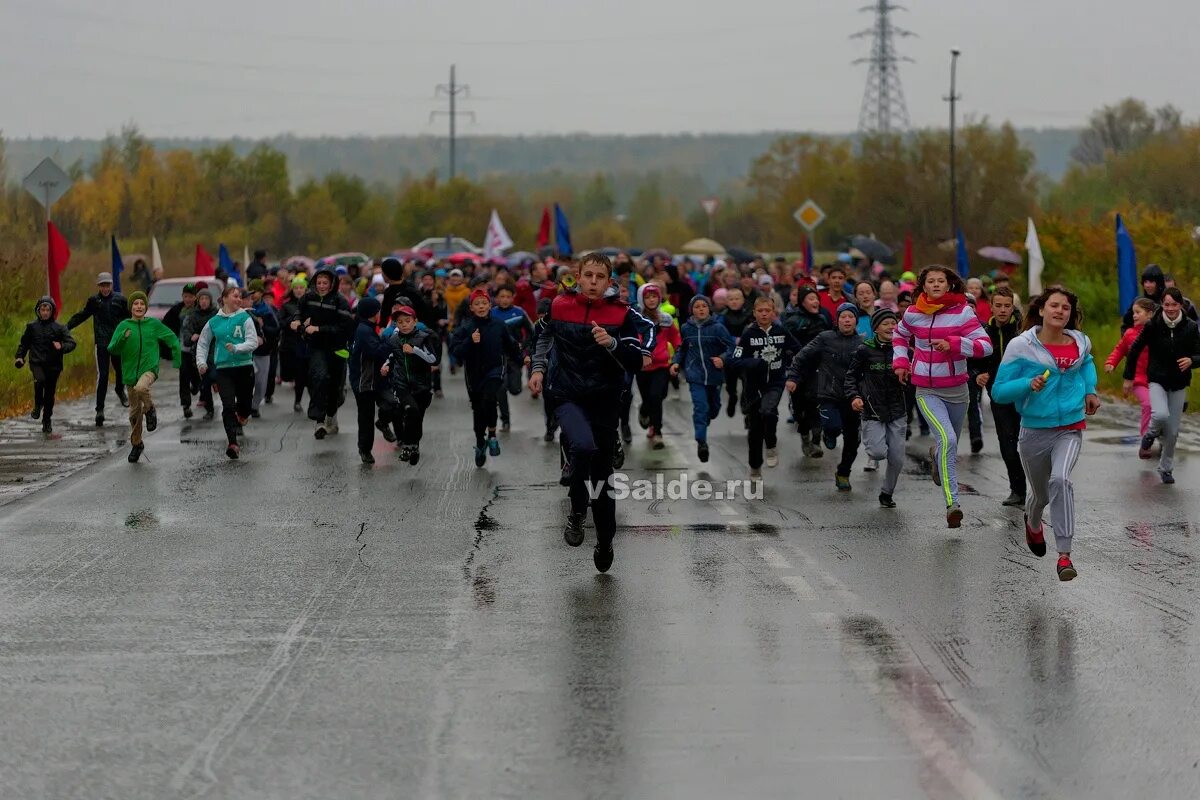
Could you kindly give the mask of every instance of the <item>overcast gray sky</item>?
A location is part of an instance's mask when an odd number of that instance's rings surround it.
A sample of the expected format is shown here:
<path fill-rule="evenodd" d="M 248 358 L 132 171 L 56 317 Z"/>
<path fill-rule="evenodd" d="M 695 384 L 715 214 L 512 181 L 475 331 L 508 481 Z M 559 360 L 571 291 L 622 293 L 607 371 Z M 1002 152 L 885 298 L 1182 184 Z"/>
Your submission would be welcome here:
<path fill-rule="evenodd" d="M 8 136 L 100 136 L 131 120 L 152 135 L 391 134 L 441 133 L 444 122 L 429 123 L 435 84 L 446 81 L 452 61 L 473 94 L 462 106 L 476 113 L 461 129 L 468 134 L 797 130 L 848 131 L 856 128 L 867 68 L 849 63 L 868 52 L 868 42 L 846 38 L 872 21 L 856 10 L 870 0 L 449 0 L 206 0 L 200 3 L 145 0 L 0 0 L 0 129 Z M 950 47 L 963 49 L 959 73 L 962 113 L 1033 126 L 1078 125 L 1095 107 L 1133 94 L 1155 105 L 1173 101 L 1190 119 L 1200 115 L 1192 40 L 1200 24 L 1200 4 L 1183 0 L 937 0 L 911 0 L 896 22 L 920 35 L 900 42 L 900 51 L 917 61 L 902 66 L 902 78 L 914 126 L 944 125 Z"/>

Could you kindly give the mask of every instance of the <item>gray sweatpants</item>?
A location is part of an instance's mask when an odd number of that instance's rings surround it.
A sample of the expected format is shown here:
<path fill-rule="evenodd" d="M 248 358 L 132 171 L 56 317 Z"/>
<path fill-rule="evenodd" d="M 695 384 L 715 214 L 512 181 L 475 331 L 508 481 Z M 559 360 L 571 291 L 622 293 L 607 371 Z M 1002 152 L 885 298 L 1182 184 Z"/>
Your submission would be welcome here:
<path fill-rule="evenodd" d="M 934 395 L 922 395 L 918 389 L 917 401 L 918 407 L 937 439 L 934 456 L 937 461 L 940 472 L 944 497 L 947 508 L 957 504 L 959 491 L 957 476 L 957 453 L 958 441 L 968 409 L 969 403 L 948 402 Z"/>
<path fill-rule="evenodd" d="M 1173 471 L 1174 453 L 1187 394 L 1187 390 L 1168 391 L 1158 383 L 1149 383 L 1149 391 L 1151 410 L 1151 418 L 1148 429 L 1149 434 L 1162 439 L 1161 455 L 1158 469 L 1163 472 Z"/>
<path fill-rule="evenodd" d="M 1025 510 L 1030 528 L 1036 530 L 1041 527 L 1045 508 L 1050 505 L 1050 519 L 1059 553 L 1067 553 L 1071 551 L 1075 520 L 1073 489 L 1071 474 L 1079 456 L 1083 438 L 1081 430 L 1033 429 L 1021 427 L 1017 448 L 1029 483 Z"/>
<path fill-rule="evenodd" d="M 862 441 L 867 457 L 878 461 L 887 460 L 887 468 L 880 489 L 882 493 L 893 495 L 905 461 L 906 420 L 901 418 L 890 422 L 884 422 L 877 420 L 863 420 L 861 429 Z"/>
<path fill-rule="evenodd" d="M 271 356 L 267 355 L 253 357 L 254 377 L 254 388 L 251 405 L 252 411 L 259 411 L 268 387 Z"/>

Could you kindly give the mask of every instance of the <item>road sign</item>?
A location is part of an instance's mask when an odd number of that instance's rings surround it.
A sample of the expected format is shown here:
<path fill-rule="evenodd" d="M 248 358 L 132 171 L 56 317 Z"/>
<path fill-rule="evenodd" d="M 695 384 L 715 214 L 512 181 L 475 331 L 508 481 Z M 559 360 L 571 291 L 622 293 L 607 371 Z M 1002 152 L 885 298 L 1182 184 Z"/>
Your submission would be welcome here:
<path fill-rule="evenodd" d="M 23 187 L 35 197 L 47 210 L 63 196 L 72 186 L 72 180 L 52 159 L 47 157 L 25 177 L 22 183 Z"/>
<path fill-rule="evenodd" d="M 826 216 L 823 211 L 813 200 L 809 199 L 800 207 L 794 212 L 793 217 L 810 233 L 823 222 Z"/>
<path fill-rule="evenodd" d="M 701 200 L 701 205 L 706 214 L 710 217 L 715 215 L 719 207 L 719 199 L 716 197 L 709 197 Z"/>

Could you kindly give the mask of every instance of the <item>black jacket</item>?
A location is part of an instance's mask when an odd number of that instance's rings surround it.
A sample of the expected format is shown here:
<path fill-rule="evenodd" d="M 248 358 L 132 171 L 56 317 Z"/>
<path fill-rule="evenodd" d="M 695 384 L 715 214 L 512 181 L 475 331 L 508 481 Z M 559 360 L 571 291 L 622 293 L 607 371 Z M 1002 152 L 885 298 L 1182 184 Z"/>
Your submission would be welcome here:
<path fill-rule="evenodd" d="M 508 359 L 522 361 L 521 348 L 505 324 L 491 315 L 481 318 L 471 313 L 454 330 L 450 345 L 451 353 L 464 364 L 466 380 L 469 389 L 479 391 L 488 379 L 504 379 Z M 480 341 L 476 344 L 472 339 L 472 335 L 477 329 L 480 333 Z"/>
<path fill-rule="evenodd" d="M 972 382 L 981 374 L 987 373 L 989 377 L 986 387 L 990 395 L 1004 352 L 1012 341 L 1021 333 L 1022 321 L 1019 313 L 1014 313 L 1009 322 L 1001 326 L 993 318 L 983 327 L 992 342 L 992 354 L 983 358 L 968 360 L 968 373 Z"/>
<path fill-rule="evenodd" d="M 432 384 L 431 375 L 432 367 L 440 361 L 440 337 L 435 331 L 414 329 L 411 334 L 405 335 L 397 331 L 385 343 L 388 349 L 389 381 L 390 387 L 395 394 L 429 392 Z M 413 353 L 405 353 L 403 347 L 406 343 L 413 348 Z"/>
<path fill-rule="evenodd" d="M 310 289 L 300 300 L 297 318 L 301 323 L 301 332 L 306 320 L 319 329 L 317 333 L 309 335 L 305 333 L 305 340 L 310 347 L 331 352 L 346 348 L 355 330 L 356 321 L 349 307 L 348 301 L 335 290 L 322 298 L 314 289 Z"/>
<path fill-rule="evenodd" d="M 383 380 L 379 373 L 380 368 L 386 361 L 392 350 L 381 339 L 372 322 L 359 320 L 348 360 L 348 370 L 350 385 L 353 391 L 358 393 L 376 390 L 377 383 Z"/>
<path fill-rule="evenodd" d="M 729 367 L 742 375 L 748 393 L 774 388 L 782 389 L 787 377 L 787 365 L 799 348 L 791 335 L 779 323 L 772 323 L 768 331 L 764 331 L 756 323 L 745 328 L 733 352 Z"/>
<path fill-rule="evenodd" d="M 829 330 L 819 334 L 792 359 L 786 380 L 802 383 L 806 380 L 811 380 L 810 371 L 814 366 L 817 371 L 817 398 L 823 401 L 844 402 L 846 372 L 863 340 L 857 333 L 845 335 L 836 330 Z"/>
<path fill-rule="evenodd" d="M 287 299 L 282 306 L 279 313 L 279 320 L 281 331 L 280 338 L 281 350 L 296 354 L 302 354 L 306 349 L 303 330 L 292 330 L 291 325 L 293 321 L 304 322 L 300 316 L 301 306 L 301 300 L 289 295 Z"/>
<path fill-rule="evenodd" d="M 748 300 L 746 304 L 738 312 L 728 308 L 724 311 L 720 313 L 719 317 L 726 327 L 735 338 L 739 339 L 748 325 L 753 324 L 753 314 Z"/>
<path fill-rule="evenodd" d="M 254 356 L 264 356 L 272 354 L 278 346 L 281 336 L 281 330 L 278 318 L 268 302 L 264 300 L 248 309 L 250 313 L 257 321 L 259 330 L 260 346 L 254 350 Z"/>
<path fill-rule="evenodd" d="M 872 336 L 858 347 L 846 371 L 844 382 L 844 395 L 846 400 L 862 399 L 865 404 L 860 417 L 865 420 L 877 420 L 885 423 L 906 418 L 906 403 L 905 390 L 892 369 L 893 348 L 891 343 L 880 342 Z"/>
<path fill-rule="evenodd" d="M 1143 349 L 1148 348 L 1147 378 L 1149 382 L 1158 384 L 1168 391 L 1175 391 L 1187 388 L 1191 383 L 1192 371 L 1200 367 L 1200 329 L 1194 321 L 1183 315 L 1174 329 L 1167 327 L 1161 308 L 1150 321 L 1145 324 L 1141 333 L 1130 349 L 1125 360 L 1124 379 L 1133 380 L 1137 363 Z M 1184 357 L 1192 358 L 1191 370 L 1180 370 L 1176 361 Z"/>
<path fill-rule="evenodd" d="M 536 347 L 532 361 L 532 371 L 544 373 L 544 391 L 553 401 L 610 401 L 617 404 L 624 388 L 626 374 L 641 372 L 643 356 L 652 354 L 657 335 L 653 323 L 617 298 L 607 296 L 592 301 L 580 292 L 569 291 L 556 295 L 547 314 L 540 320 L 541 330 L 536 333 Z M 595 343 L 592 323 L 599 324 L 615 341 L 615 347 L 609 350 Z"/>
<path fill-rule="evenodd" d="M 63 356 L 75 349 L 76 344 L 67 327 L 55 320 L 53 314 L 58 309 L 50 297 L 42 297 L 34 308 L 45 303 L 49 304 L 53 310 L 51 318 L 44 321 L 39 318 L 27 323 L 25 330 L 21 337 L 16 353 L 16 359 L 28 362 L 31 367 L 38 367 L 49 372 L 61 372 L 63 368 Z M 54 347 L 55 341 L 61 345 L 61 350 Z"/>
<path fill-rule="evenodd" d="M 99 292 L 89 297 L 83 309 L 71 316 L 67 323 L 68 329 L 74 329 L 91 317 L 93 321 L 94 339 L 97 345 L 102 346 L 109 342 L 118 324 L 131 316 L 126 298 L 122 295 L 114 291 L 104 298 Z"/>
<path fill-rule="evenodd" d="M 211 305 L 206 312 L 197 304 L 188 315 L 183 318 L 179 337 L 181 350 L 189 353 L 195 351 L 195 342 L 190 338 L 194 335 L 198 335 L 202 332 L 208 321 L 216 315 L 217 311 L 216 307 Z M 212 364 L 215 348 L 210 348 L 209 363 Z"/>
<path fill-rule="evenodd" d="M 834 329 L 833 322 L 825 310 L 820 308 L 814 315 L 801 308 L 788 307 L 781 317 L 780 323 L 797 342 L 801 349 L 823 331 Z"/>
<path fill-rule="evenodd" d="M 182 300 L 173 305 L 166 313 L 162 319 L 163 323 L 178 337 L 181 332 L 185 306 Z"/>

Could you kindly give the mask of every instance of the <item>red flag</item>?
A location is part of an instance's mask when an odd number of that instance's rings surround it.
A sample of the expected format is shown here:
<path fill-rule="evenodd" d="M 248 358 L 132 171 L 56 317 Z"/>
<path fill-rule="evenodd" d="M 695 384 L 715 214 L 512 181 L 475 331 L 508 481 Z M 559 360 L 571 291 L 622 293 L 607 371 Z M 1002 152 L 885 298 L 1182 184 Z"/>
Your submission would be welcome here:
<path fill-rule="evenodd" d="M 211 277 L 215 276 L 214 258 L 206 252 L 202 244 L 196 244 L 194 276 Z"/>
<path fill-rule="evenodd" d="M 549 207 L 544 207 L 540 225 L 537 236 L 537 245 L 538 249 L 548 246 L 550 241 L 551 225 L 551 217 Z"/>
<path fill-rule="evenodd" d="M 903 267 L 903 271 L 913 271 L 913 246 L 911 234 L 907 234 L 905 238 L 904 254 Z"/>
<path fill-rule="evenodd" d="M 49 293 L 57 308 L 62 309 L 62 301 L 59 277 L 66 268 L 70 258 L 70 249 L 67 242 L 54 224 L 48 220 L 48 275 Z"/>

